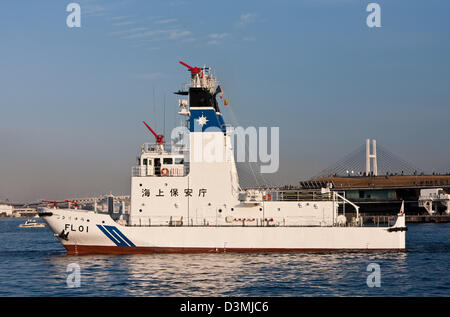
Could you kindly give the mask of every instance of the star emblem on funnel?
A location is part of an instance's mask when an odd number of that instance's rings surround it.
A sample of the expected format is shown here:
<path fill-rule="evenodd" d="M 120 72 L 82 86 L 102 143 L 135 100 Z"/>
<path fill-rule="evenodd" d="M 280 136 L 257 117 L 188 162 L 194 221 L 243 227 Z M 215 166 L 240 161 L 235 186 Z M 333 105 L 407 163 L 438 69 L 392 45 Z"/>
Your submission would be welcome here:
<path fill-rule="evenodd" d="M 202 116 L 201 116 L 197 119 L 196 119 L 199 125 L 203 127 L 209 120 L 202 114 Z"/>

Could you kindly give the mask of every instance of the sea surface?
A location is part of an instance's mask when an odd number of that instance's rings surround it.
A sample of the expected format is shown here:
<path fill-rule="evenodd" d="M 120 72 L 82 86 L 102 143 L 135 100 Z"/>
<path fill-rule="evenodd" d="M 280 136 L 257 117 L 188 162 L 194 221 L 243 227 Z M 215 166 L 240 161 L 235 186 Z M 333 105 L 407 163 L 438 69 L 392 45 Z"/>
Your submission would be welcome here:
<path fill-rule="evenodd" d="M 408 224 L 407 252 L 350 252 L 316 253 L 202 254 L 113 255 L 109 256 L 69 256 L 48 228 L 17 228 L 24 219 L 0 219 L 0 296 L 450 296 L 450 224 Z M 380 270 L 380 287 L 369 287 L 366 281 L 372 272 L 366 269 L 370 263 L 378 263 Z M 80 269 L 80 285 L 71 289 L 66 282 L 73 271 L 67 272 L 68 265 L 75 263 Z"/>

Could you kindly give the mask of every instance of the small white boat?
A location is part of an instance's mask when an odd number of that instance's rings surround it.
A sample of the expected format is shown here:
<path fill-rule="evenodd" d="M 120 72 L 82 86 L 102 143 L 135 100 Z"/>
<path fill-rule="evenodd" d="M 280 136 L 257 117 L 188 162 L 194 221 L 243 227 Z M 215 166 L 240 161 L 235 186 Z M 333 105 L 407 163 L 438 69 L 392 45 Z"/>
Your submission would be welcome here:
<path fill-rule="evenodd" d="M 38 223 L 37 221 L 32 219 L 28 219 L 24 224 L 21 224 L 17 227 L 24 228 L 42 228 L 46 226 L 46 224 L 42 223 Z"/>

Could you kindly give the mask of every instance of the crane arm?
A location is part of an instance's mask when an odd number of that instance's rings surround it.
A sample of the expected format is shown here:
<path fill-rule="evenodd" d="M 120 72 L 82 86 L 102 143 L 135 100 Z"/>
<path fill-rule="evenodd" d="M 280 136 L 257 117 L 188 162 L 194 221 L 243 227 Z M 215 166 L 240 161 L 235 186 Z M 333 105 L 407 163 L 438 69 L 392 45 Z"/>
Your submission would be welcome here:
<path fill-rule="evenodd" d="M 164 142 L 163 138 L 165 137 L 162 135 L 158 135 L 144 120 L 143 122 L 144 124 L 155 137 L 156 139 L 156 143 L 159 144 L 163 144 Z"/>

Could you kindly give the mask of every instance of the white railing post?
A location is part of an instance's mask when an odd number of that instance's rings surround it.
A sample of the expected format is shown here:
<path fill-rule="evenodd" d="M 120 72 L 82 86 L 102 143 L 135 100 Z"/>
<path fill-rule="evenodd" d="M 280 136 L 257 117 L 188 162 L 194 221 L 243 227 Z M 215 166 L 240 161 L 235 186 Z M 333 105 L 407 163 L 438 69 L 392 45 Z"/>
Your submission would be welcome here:
<path fill-rule="evenodd" d="M 344 197 L 344 196 L 339 195 L 341 194 L 336 193 L 336 195 L 344 201 L 344 205 L 346 201 L 348 203 L 351 205 L 355 208 L 356 212 L 356 215 L 358 219 L 359 217 L 359 206 L 358 206 Z"/>

